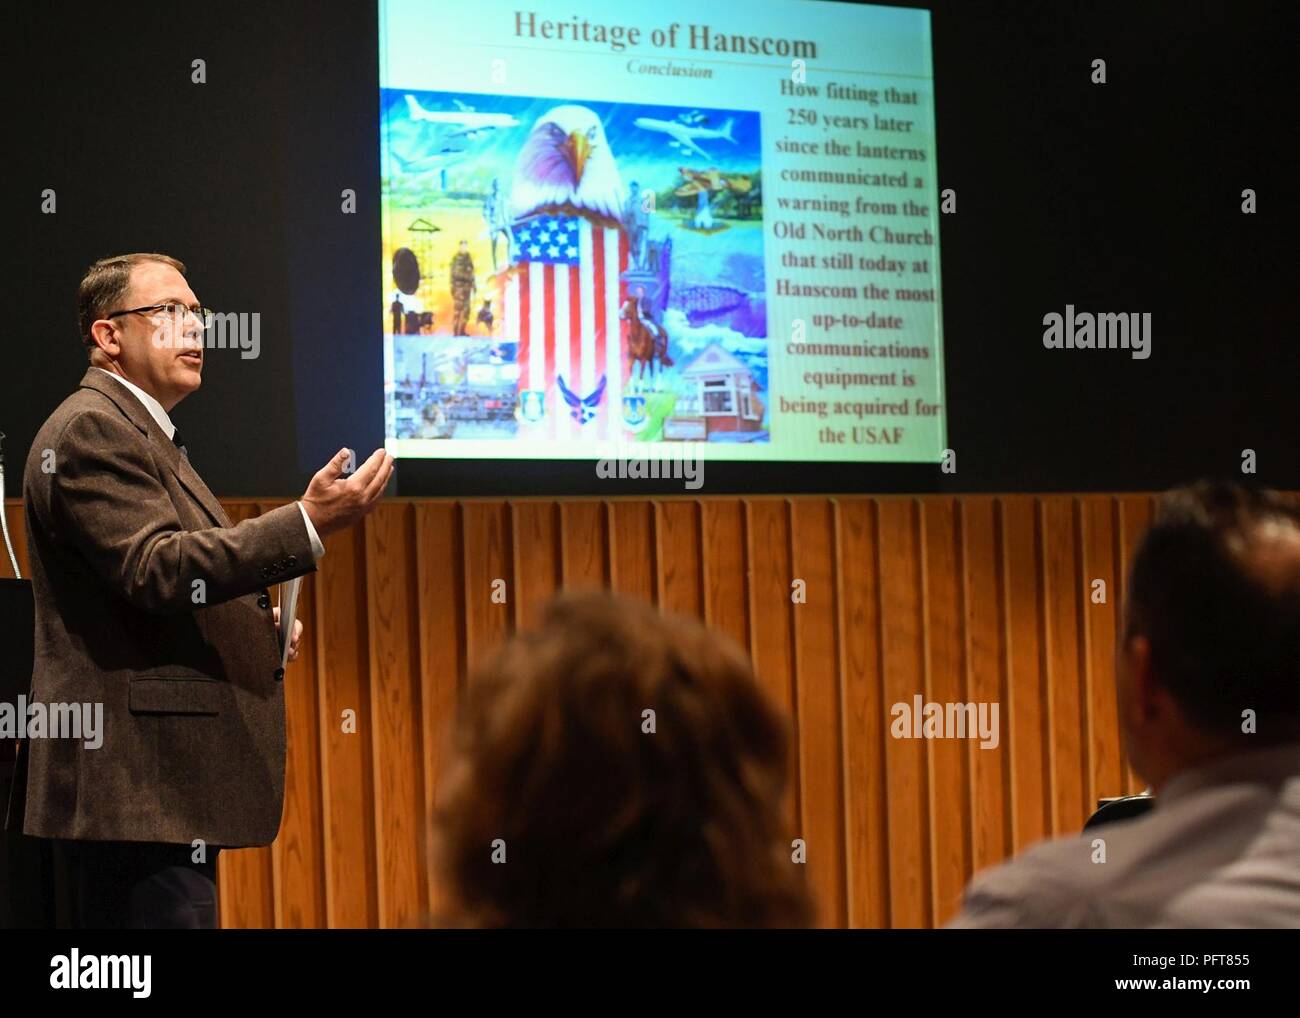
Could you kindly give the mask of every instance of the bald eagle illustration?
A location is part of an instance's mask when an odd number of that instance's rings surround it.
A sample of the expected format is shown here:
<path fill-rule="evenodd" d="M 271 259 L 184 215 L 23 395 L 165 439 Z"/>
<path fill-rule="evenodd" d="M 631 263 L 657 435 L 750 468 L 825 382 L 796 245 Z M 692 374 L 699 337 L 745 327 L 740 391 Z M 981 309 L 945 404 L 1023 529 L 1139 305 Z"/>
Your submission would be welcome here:
<path fill-rule="evenodd" d="M 511 194 L 511 208 L 516 219 L 538 213 L 583 215 L 615 224 L 619 221 L 626 196 L 618 168 L 599 117 L 587 107 L 569 104 L 554 107 L 535 123 L 517 158 Z"/>

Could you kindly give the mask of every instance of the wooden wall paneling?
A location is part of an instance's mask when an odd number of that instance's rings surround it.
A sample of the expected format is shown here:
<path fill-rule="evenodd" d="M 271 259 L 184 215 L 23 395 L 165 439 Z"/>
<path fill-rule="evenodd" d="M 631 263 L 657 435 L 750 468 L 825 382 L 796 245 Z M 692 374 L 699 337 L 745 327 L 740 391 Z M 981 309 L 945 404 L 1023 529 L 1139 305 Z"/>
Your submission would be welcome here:
<path fill-rule="evenodd" d="M 514 610 L 514 625 L 521 630 L 537 626 L 543 606 L 562 585 L 563 573 L 560 556 L 561 544 L 560 519 L 561 509 L 555 502 L 530 500 L 511 503 L 510 510 L 512 527 L 511 540 L 515 586 L 510 595 Z"/>
<path fill-rule="evenodd" d="M 933 911 L 929 867 L 928 789 L 927 756 L 924 740 L 912 737 L 917 729 L 906 721 L 915 722 L 915 696 L 925 699 L 920 529 L 916 499 L 883 499 L 878 503 L 880 548 L 889 550 L 880 560 L 880 613 L 883 672 L 890 733 L 885 742 L 892 926 L 916 929 L 933 925 Z M 907 713 L 894 715 L 894 705 L 901 705 Z M 895 722 L 900 723 L 900 738 L 894 735 Z"/>
<path fill-rule="evenodd" d="M 365 520 L 370 660 L 370 712 L 373 719 L 372 763 L 375 792 L 375 826 L 379 923 L 383 927 L 409 927 L 424 922 L 424 905 L 428 899 L 426 858 L 427 844 L 420 692 L 419 605 L 413 505 L 406 501 L 381 504 Z"/>
<path fill-rule="evenodd" d="M 703 617 L 699 504 L 691 500 L 663 500 L 655 502 L 656 559 L 658 568 L 657 585 L 660 607 L 664 612 Z"/>
<path fill-rule="evenodd" d="M 655 514 L 653 505 L 647 501 L 615 500 L 607 504 L 607 521 L 609 537 L 610 585 L 613 590 L 652 602 L 657 601 L 654 518 Z"/>
<path fill-rule="evenodd" d="M 427 824 L 436 806 L 438 780 L 447 761 L 448 742 L 464 674 L 466 658 L 464 604 L 461 594 L 464 588 L 461 516 L 459 506 L 446 502 L 427 502 L 415 504 L 416 563 L 418 583 L 420 674 L 420 701 L 423 756 L 424 797 L 422 819 Z M 427 909 L 433 918 L 445 911 L 446 899 L 435 881 L 431 856 L 426 852 Z M 516 607 L 524 599 L 516 592 Z"/>
<path fill-rule="evenodd" d="M 747 648 L 749 643 L 745 516 L 743 504 L 738 499 L 711 499 L 700 504 L 702 536 L 701 547 L 703 572 L 704 618 L 709 626 L 727 634 L 743 648 Z"/>
<path fill-rule="evenodd" d="M 1048 835 L 1051 829 L 1048 742 L 1045 733 L 1050 719 L 1047 710 L 1046 673 L 1043 660 L 1041 584 L 1037 510 L 1033 496 L 1010 496 L 999 500 L 1005 578 L 1004 597 L 1005 643 L 1007 650 L 1007 698 L 1004 725 L 1010 757 L 1010 787 L 1007 794 L 1011 810 L 1012 849 L 1017 852 Z"/>
<path fill-rule="evenodd" d="M 1080 661 L 1080 622 L 1082 579 L 1079 573 L 1078 542 L 1074 500 L 1064 496 L 1052 496 L 1040 500 L 1041 547 L 1043 576 L 1045 661 L 1048 672 L 1048 725 L 1052 818 L 1051 834 L 1058 836 L 1077 833 L 1091 811 L 1085 799 L 1088 748 L 1083 742 L 1084 711 Z"/>
<path fill-rule="evenodd" d="M 244 849 L 223 849 L 217 857 L 218 875 L 219 921 L 225 928 L 273 928 L 275 924 L 274 880 L 271 847 L 264 846 Z M 241 500 L 222 503 L 234 525 L 258 515 L 258 508 L 255 502 Z M 274 602 L 276 591 L 272 588 L 271 593 Z"/>
<path fill-rule="evenodd" d="M 887 928 L 890 924 L 888 835 L 884 741 L 888 738 L 888 721 L 881 672 L 879 578 L 875 504 L 869 499 L 857 498 L 836 501 L 837 593 L 843 758 L 846 865 L 846 925 L 856 928 Z"/>
<path fill-rule="evenodd" d="M 1009 800 L 1011 728 L 1005 676 L 1006 660 L 1004 602 L 1005 583 L 1000 517 L 995 499 L 975 496 L 961 501 L 961 538 L 963 553 L 964 652 L 966 661 L 966 690 L 970 702 L 998 705 L 998 746 L 985 749 L 978 741 L 968 741 L 971 867 L 976 872 L 1007 858 L 1012 844 Z"/>
<path fill-rule="evenodd" d="M 317 572 L 306 576 L 300 590 L 296 616 L 305 626 L 300 642 L 298 660 L 287 664 L 284 684 L 286 711 L 286 763 L 284 808 L 280 833 L 271 847 L 273 898 L 273 923 L 276 928 L 318 928 L 326 924 L 325 870 L 322 805 L 319 797 L 321 753 L 317 708 L 319 693 L 318 645 L 314 629 Z M 258 504 L 258 515 L 277 507 L 273 504 Z"/>
<path fill-rule="evenodd" d="M 1117 577 L 1119 589 L 1119 605 L 1122 618 L 1127 595 L 1128 572 L 1131 567 L 1133 556 L 1143 535 L 1152 522 L 1154 502 L 1150 495 L 1123 495 L 1117 497 L 1118 539 L 1117 551 L 1122 564 Z M 1145 789 L 1146 783 L 1132 769 L 1120 740 L 1120 749 L 1124 770 L 1125 794 L 1139 794 Z M 1122 625 L 1116 638 L 1122 638 Z"/>
<path fill-rule="evenodd" d="M 363 527 L 353 527 L 325 539 L 326 553 L 317 570 L 314 635 L 320 680 L 318 711 L 322 780 L 320 792 L 324 831 L 325 878 L 327 921 L 331 928 L 372 928 L 379 920 L 375 834 L 375 808 L 372 765 L 373 720 L 370 690 L 369 594 L 366 561 L 367 536 Z M 355 734 L 344 732 L 344 711 L 355 714 Z"/>
<path fill-rule="evenodd" d="M 1118 743 L 1113 734 L 1119 731 L 1115 673 L 1115 642 L 1119 588 L 1116 566 L 1115 501 L 1107 496 L 1089 496 L 1080 499 L 1081 540 L 1083 551 L 1082 600 L 1084 625 L 1081 633 L 1088 721 L 1085 739 L 1091 762 L 1086 802 L 1089 813 L 1096 808 L 1098 799 L 1123 794 L 1125 785 Z M 1093 589 L 1098 580 L 1104 587 Z"/>
<path fill-rule="evenodd" d="M 793 604 L 797 715 L 800 729 L 801 835 L 806 844 L 808 873 L 818 902 L 822 925 L 840 927 L 846 925 L 843 761 L 838 658 L 836 549 L 833 505 L 826 499 L 799 498 L 790 502 L 793 577 L 806 583 L 806 602 Z"/>
<path fill-rule="evenodd" d="M 464 601 L 466 661 L 470 673 L 511 629 L 512 613 L 510 598 L 517 595 L 515 578 L 513 574 L 509 507 L 504 502 L 470 501 L 462 504 Z"/>
<path fill-rule="evenodd" d="M 969 704 L 965 679 L 963 590 L 961 580 L 963 570 L 958 505 L 950 498 L 933 498 L 921 502 L 924 591 L 926 702 L 941 705 L 947 724 L 947 705 Z M 975 731 L 962 731 L 963 738 L 954 738 L 955 731 L 944 731 L 945 738 L 927 740 L 928 797 L 931 893 L 934 904 L 933 924 L 941 925 L 958 912 L 962 893 L 971 871 L 969 776 L 968 748 L 972 735 L 978 745 L 978 707 L 972 720 Z M 968 720 L 963 706 L 961 719 L 963 724 Z"/>
<path fill-rule="evenodd" d="M 603 504 L 595 501 L 565 502 L 560 504 L 563 587 L 567 590 L 600 589 L 608 586 L 606 512 Z"/>
<path fill-rule="evenodd" d="M 788 502 L 776 499 L 748 499 L 744 501 L 746 522 L 750 635 L 749 651 L 760 683 L 771 702 L 789 721 L 790 746 L 787 808 L 790 829 L 797 837 L 801 823 L 799 765 L 800 753 L 799 723 L 794 693 L 794 661 L 791 596 L 793 575 L 790 554 L 790 523 Z"/>
<path fill-rule="evenodd" d="M 220 919 L 226 927 L 395 927 L 420 922 L 440 904 L 428 859 L 428 829 L 451 723 L 467 671 L 514 628 L 533 625 L 545 600 L 558 588 L 606 586 L 706 620 L 747 647 L 766 694 L 791 722 L 789 826 L 809 844 L 808 878 L 818 897 L 823 925 L 909 927 L 939 925 L 955 911 L 966 877 L 1053 833 L 1074 833 L 1100 797 L 1143 788 L 1123 755 L 1115 690 L 1114 648 L 1122 630 L 1126 570 L 1152 514 L 1152 495 L 878 498 L 746 498 L 385 502 L 362 526 L 329 537 L 325 559 L 303 587 L 304 650 L 286 676 L 287 749 L 284 823 L 274 846 L 221 852 Z M 999 703 L 999 745 L 892 737 L 894 703 L 913 711 L 915 694 L 925 702 Z M 26 575 L 25 522 L 20 501 L 4 507 Z M 262 513 L 275 504 L 239 499 L 224 502 L 235 522 Z M 807 604 L 793 604 L 791 582 L 807 581 Z M 1107 582 L 1106 604 L 1091 602 L 1096 578 Z M 342 732 L 343 711 L 356 714 L 356 734 Z M 505 581 L 504 598 L 492 599 L 494 579 Z"/>
<path fill-rule="evenodd" d="M 13 545 L 14 553 L 22 578 L 30 578 L 31 574 L 27 543 L 25 510 L 21 500 L 5 498 L 5 505 L 0 505 L 0 511 L 5 512 L 10 539 Z M 14 574 L 7 550 L 0 547 L 0 578 L 14 578 Z"/>

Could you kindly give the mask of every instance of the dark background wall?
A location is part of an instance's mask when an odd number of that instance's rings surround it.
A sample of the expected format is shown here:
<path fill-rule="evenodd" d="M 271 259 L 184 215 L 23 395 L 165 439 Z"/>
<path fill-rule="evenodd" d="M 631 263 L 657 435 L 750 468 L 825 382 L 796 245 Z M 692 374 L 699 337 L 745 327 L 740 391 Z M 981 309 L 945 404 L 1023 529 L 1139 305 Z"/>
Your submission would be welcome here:
<path fill-rule="evenodd" d="M 1261 483 L 1300 488 L 1300 454 L 1296 449 L 1297 296 L 1293 201 L 1296 166 L 1293 48 L 1280 3 L 907 3 L 932 9 L 940 187 L 958 190 L 958 213 L 940 222 L 950 443 L 959 457 L 955 476 L 931 466 L 708 465 L 706 490 L 838 491 L 1149 490 L 1202 474 L 1236 474 L 1243 447 L 1256 450 Z M 184 259 L 199 299 L 219 310 L 262 314 L 262 354 L 256 361 L 213 350 L 202 390 L 175 411 L 195 461 L 220 495 L 295 495 L 318 463 L 343 444 L 366 451 L 382 443 L 376 24 L 374 4 L 284 0 L 263 4 L 21 5 L 6 13 L 5 77 L 8 184 L 0 201 L 9 254 L 0 287 L 6 333 L 0 365 L 0 430 L 6 431 L 11 493 L 36 429 L 85 371 L 73 310 L 76 282 L 94 258 L 132 250 L 161 250 Z M 400 493 L 617 493 L 617 483 L 597 480 L 590 464 L 401 463 Z M 1083 310 L 1152 312 L 1153 354 L 1141 362 L 1120 351 L 1046 351 L 1041 317 L 1069 303 Z M 340 214 L 340 190 L 357 190 L 358 214 Z M 1090 84 L 1090 61 L 1105 58 L 1109 84 Z M 1241 214 L 1241 190 L 1257 190 L 1259 214 Z M 57 190 L 57 214 L 40 214 L 42 189 Z M 207 62 L 207 84 L 189 82 L 194 58 Z"/>

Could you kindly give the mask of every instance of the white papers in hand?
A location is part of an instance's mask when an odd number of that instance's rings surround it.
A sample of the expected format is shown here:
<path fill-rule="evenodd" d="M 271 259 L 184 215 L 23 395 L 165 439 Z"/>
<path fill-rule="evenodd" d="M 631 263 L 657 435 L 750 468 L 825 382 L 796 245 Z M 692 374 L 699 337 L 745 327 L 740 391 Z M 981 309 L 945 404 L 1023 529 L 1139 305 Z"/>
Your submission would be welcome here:
<path fill-rule="evenodd" d="M 295 624 L 297 603 L 302 578 L 298 577 L 279 585 L 278 589 L 280 614 L 281 667 L 284 668 L 287 664 Z"/>

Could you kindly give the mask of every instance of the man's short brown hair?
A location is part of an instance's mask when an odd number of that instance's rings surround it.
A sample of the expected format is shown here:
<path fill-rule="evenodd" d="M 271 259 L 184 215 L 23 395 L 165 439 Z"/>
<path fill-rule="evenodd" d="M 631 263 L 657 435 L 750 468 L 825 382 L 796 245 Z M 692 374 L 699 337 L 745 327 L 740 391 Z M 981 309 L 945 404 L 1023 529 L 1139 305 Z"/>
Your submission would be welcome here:
<path fill-rule="evenodd" d="M 89 354 L 96 346 L 91 334 L 91 325 L 105 315 L 121 308 L 115 307 L 124 297 L 129 287 L 131 271 L 138 263 L 157 262 L 171 266 L 184 276 L 186 270 L 184 264 L 171 256 L 158 253 L 132 253 L 98 260 L 88 268 L 78 287 L 78 308 L 81 336 Z"/>

